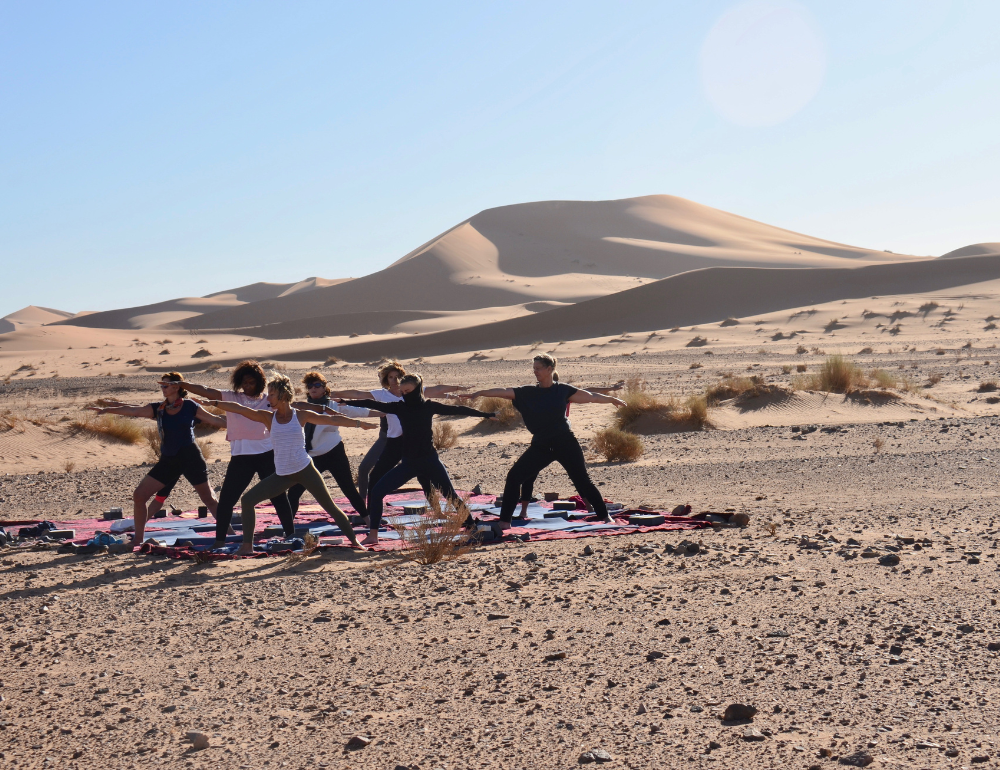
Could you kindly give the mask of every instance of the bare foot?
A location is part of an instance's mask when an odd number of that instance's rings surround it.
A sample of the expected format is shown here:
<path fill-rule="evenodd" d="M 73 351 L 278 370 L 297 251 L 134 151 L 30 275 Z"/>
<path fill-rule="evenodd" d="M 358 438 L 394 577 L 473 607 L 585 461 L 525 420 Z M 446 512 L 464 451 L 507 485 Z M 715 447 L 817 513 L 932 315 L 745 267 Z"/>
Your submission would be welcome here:
<path fill-rule="evenodd" d="M 253 553 L 253 544 L 245 542 L 240 545 L 240 546 L 236 553 L 239 555 L 249 555 Z"/>
<path fill-rule="evenodd" d="M 362 542 L 361 540 L 361 545 L 373 545 L 378 544 L 379 541 L 377 533 L 372 533 L 368 534 Z"/>

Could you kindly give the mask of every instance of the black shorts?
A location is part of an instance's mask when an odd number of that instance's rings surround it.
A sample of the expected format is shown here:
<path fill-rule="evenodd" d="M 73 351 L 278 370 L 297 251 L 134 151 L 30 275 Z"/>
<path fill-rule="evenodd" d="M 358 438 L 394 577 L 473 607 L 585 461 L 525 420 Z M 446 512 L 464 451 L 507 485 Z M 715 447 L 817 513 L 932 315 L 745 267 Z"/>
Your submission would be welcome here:
<path fill-rule="evenodd" d="M 172 488 L 182 475 L 194 486 L 207 482 L 208 478 L 206 463 L 197 445 L 192 444 L 182 448 L 176 455 L 169 457 L 161 457 L 147 475 L 164 484 L 166 488 Z"/>

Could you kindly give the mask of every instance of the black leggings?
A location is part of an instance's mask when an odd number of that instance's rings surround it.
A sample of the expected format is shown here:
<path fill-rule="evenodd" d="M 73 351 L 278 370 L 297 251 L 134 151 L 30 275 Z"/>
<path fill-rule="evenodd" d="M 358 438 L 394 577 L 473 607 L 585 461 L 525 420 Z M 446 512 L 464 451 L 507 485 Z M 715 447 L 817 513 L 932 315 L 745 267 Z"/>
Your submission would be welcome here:
<path fill-rule="evenodd" d="M 389 470 L 381 479 L 368 490 L 368 509 L 370 513 L 370 533 L 377 533 L 381 522 L 384 498 L 415 477 L 420 479 L 425 495 L 429 495 L 431 486 L 440 492 L 443 497 L 456 501 L 457 496 L 447 471 L 436 454 L 432 456 L 418 459 L 406 458 L 398 465 Z M 471 517 L 464 522 L 467 527 L 471 524 Z"/>
<path fill-rule="evenodd" d="M 225 539 L 232 520 L 234 506 L 251 483 L 255 474 L 262 480 L 276 473 L 273 450 L 264 453 L 232 456 L 221 488 L 216 516 L 216 540 L 221 542 Z M 286 537 L 294 536 L 294 519 L 287 495 L 284 492 L 277 497 L 270 500 L 283 527 Z"/>
<path fill-rule="evenodd" d="M 322 455 L 312 458 L 314 465 L 321 475 L 324 471 L 329 471 L 335 481 L 349 501 L 357 514 L 363 517 L 367 516 L 367 508 L 354 483 L 350 462 L 347 456 L 344 444 L 341 442 L 328 452 Z M 306 490 L 304 486 L 297 484 L 289 489 L 287 493 L 293 516 L 297 512 L 300 499 Z"/>
<path fill-rule="evenodd" d="M 368 478 L 368 500 L 371 501 L 371 493 L 379 480 L 398 465 L 402 459 L 403 437 L 395 437 L 386 439 L 385 445 Z M 431 490 L 431 483 L 421 464 L 415 475 L 425 495 L 429 495 Z M 380 521 L 371 521 L 370 526 L 377 532 Z M 412 474 L 400 485 L 413 478 Z"/>
<path fill-rule="evenodd" d="M 581 497 L 591 504 L 597 514 L 603 518 L 608 518 L 608 512 L 602 496 L 589 476 L 581 447 L 573 433 L 566 433 L 555 437 L 546 439 L 533 438 L 529 447 L 515 463 L 507 474 L 500 516 L 501 521 L 510 522 L 525 484 L 532 483 L 538 473 L 553 462 L 561 463 Z"/>

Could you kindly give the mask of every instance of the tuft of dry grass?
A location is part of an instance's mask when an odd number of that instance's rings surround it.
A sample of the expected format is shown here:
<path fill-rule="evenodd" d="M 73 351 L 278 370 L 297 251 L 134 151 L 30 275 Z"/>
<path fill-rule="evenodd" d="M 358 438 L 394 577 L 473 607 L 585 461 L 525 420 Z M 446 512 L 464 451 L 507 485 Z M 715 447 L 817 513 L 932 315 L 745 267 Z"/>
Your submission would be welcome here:
<path fill-rule="evenodd" d="M 795 368 L 796 372 L 801 373 L 806 372 L 808 368 L 809 367 L 805 364 L 797 364 Z"/>
<path fill-rule="evenodd" d="M 201 348 L 191 355 L 192 358 L 198 358 L 209 357 L 213 354 L 205 348 Z"/>
<path fill-rule="evenodd" d="M 940 373 L 935 373 L 928 376 L 928 382 L 927 387 L 932 387 L 938 384 L 942 381 L 943 377 Z"/>
<path fill-rule="evenodd" d="M 400 550 L 392 552 L 393 556 L 404 561 L 412 561 L 425 566 L 457 559 L 471 551 L 475 541 L 464 533 L 463 527 L 470 514 L 466 499 L 446 500 L 442 505 L 442 499 L 435 489 L 427 498 L 431 513 L 420 517 L 416 524 L 404 525 L 399 517 L 389 517 L 389 522 L 399 535 L 404 547 Z"/>
<path fill-rule="evenodd" d="M 885 370 L 876 368 L 871 371 L 870 376 L 871 384 L 875 387 L 883 389 L 893 389 L 898 387 L 898 381 L 895 375 Z"/>
<path fill-rule="evenodd" d="M 730 317 L 719 323 L 720 327 L 729 327 L 739 325 L 740 322 L 734 318 Z"/>
<path fill-rule="evenodd" d="M 787 374 L 791 373 L 792 369 L 792 365 L 782 365 L 781 370 L 783 374 Z"/>
<path fill-rule="evenodd" d="M 209 438 L 197 438 L 196 442 L 203 456 L 206 460 L 211 458 L 214 453 L 214 445 L 211 443 Z"/>
<path fill-rule="evenodd" d="M 859 351 L 859 355 L 870 354 L 874 353 L 873 352 L 873 348 L 869 347 L 864 347 Z"/>
<path fill-rule="evenodd" d="M 773 521 L 768 521 L 765 525 L 765 529 L 770 537 L 774 537 L 777 533 L 779 525 Z"/>
<path fill-rule="evenodd" d="M 977 392 L 983 393 L 988 392 L 994 392 L 1000 389 L 1000 385 L 999 387 L 996 379 L 981 382 L 977 388 Z"/>
<path fill-rule="evenodd" d="M 213 372 L 215 371 L 219 371 L 223 368 L 221 364 L 217 362 L 213 362 L 213 363 L 209 365 L 205 370 Z"/>
<path fill-rule="evenodd" d="M 711 426 L 708 416 L 709 405 L 704 395 L 691 396 L 682 403 L 678 398 L 673 397 L 663 400 L 646 390 L 646 383 L 639 379 L 631 379 L 626 382 L 624 393 L 619 397 L 626 403 L 617 409 L 615 417 L 617 429 L 628 432 L 640 422 L 652 424 L 644 426 L 654 432 L 685 430 L 700 430 Z"/>
<path fill-rule="evenodd" d="M 611 426 L 597 432 L 594 437 L 594 448 L 610 462 L 633 462 L 644 454 L 644 444 L 638 435 L 621 429 L 617 427 Z"/>
<path fill-rule="evenodd" d="M 25 415 L 17 413 L 9 409 L 5 409 L 0 412 L 0 432 L 7 432 L 11 431 L 24 432 L 23 422 L 25 422 Z"/>
<path fill-rule="evenodd" d="M 68 474 L 73 472 L 77 464 L 73 461 L 66 461 L 63 465 L 64 472 Z"/>
<path fill-rule="evenodd" d="M 156 424 L 146 424 L 141 427 L 142 440 L 146 443 L 147 454 L 154 463 L 159 459 L 161 440 Z"/>
<path fill-rule="evenodd" d="M 328 356 L 322 366 L 327 367 L 340 363 L 340 360 L 334 356 Z"/>
<path fill-rule="evenodd" d="M 851 360 L 841 355 L 837 354 L 828 357 L 817 372 L 810 375 L 797 378 L 793 384 L 796 389 L 846 394 L 855 390 L 869 387 L 870 383 L 869 377 Z"/>
<path fill-rule="evenodd" d="M 801 355 L 808 353 L 808 348 L 802 345 L 798 345 L 796 349 L 796 354 Z"/>
<path fill-rule="evenodd" d="M 98 415 L 89 413 L 84 417 L 71 421 L 69 428 L 74 432 L 87 434 L 94 437 L 104 438 L 126 444 L 136 444 L 143 440 L 144 435 L 143 428 L 138 422 L 130 418 L 112 414 Z"/>
<path fill-rule="evenodd" d="M 450 449 L 458 445 L 459 440 L 458 433 L 454 426 L 450 423 L 444 422 L 436 422 L 433 427 L 433 444 L 436 450 Z"/>
<path fill-rule="evenodd" d="M 316 552 L 319 547 L 319 538 L 311 532 L 307 532 L 304 537 L 304 546 L 302 551 L 298 553 L 292 552 L 285 560 L 286 566 L 294 566 L 302 562 Z"/>
<path fill-rule="evenodd" d="M 489 432 L 510 430 L 518 428 L 523 422 L 520 414 L 509 399 L 489 398 L 477 398 L 473 406 L 478 410 L 486 412 L 495 412 L 496 420 L 483 419 L 478 427 Z"/>
<path fill-rule="evenodd" d="M 693 363 L 689 365 L 689 369 L 695 369 L 702 368 L 703 364 L 699 362 L 693 362 Z"/>
<path fill-rule="evenodd" d="M 687 343 L 686 343 L 685 347 L 701 347 L 707 345 L 710 341 L 704 337 L 699 335 L 694 337 Z"/>
<path fill-rule="evenodd" d="M 876 437 L 873 442 L 874 453 L 879 453 L 885 445 L 885 440 L 881 437 Z"/>
<path fill-rule="evenodd" d="M 757 374 L 750 377 L 736 377 L 732 375 L 726 375 L 717 383 L 707 388 L 705 395 L 708 406 L 714 406 L 723 401 L 746 394 L 751 397 L 758 394 L 765 385 L 764 379 Z"/>

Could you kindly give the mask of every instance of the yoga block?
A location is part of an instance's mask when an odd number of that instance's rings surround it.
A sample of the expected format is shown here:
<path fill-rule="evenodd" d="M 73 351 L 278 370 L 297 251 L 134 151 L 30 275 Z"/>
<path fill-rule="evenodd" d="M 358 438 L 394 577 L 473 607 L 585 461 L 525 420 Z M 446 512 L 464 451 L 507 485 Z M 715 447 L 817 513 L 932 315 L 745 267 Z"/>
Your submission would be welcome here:
<path fill-rule="evenodd" d="M 208 510 L 207 506 L 198 506 L 198 518 L 208 518 Z"/>
<path fill-rule="evenodd" d="M 561 518 L 567 520 L 569 515 L 566 510 L 555 510 L 544 513 L 544 518 L 548 519 L 553 518 Z"/>
<path fill-rule="evenodd" d="M 552 492 L 545 492 L 544 495 L 544 500 L 547 502 L 553 502 L 559 500 L 561 496 L 560 493 Z"/>
<path fill-rule="evenodd" d="M 568 511 L 575 510 L 576 506 L 575 502 L 569 501 L 559 500 L 553 501 L 553 510 Z"/>
<path fill-rule="evenodd" d="M 263 536 L 268 537 L 283 536 L 284 530 L 281 525 L 271 525 L 264 528 L 263 532 Z"/>
<path fill-rule="evenodd" d="M 634 514 L 629 517 L 629 524 L 643 526 L 656 526 L 664 523 L 665 519 L 663 515 L 647 514 Z"/>
<path fill-rule="evenodd" d="M 50 538 L 57 539 L 71 539 L 75 537 L 75 530 L 68 529 L 64 530 L 60 530 L 50 530 L 46 533 Z"/>
<path fill-rule="evenodd" d="M 153 514 L 155 519 L 159 519 L 166 518 L 167 516 L 167 511 L 162 509 Z"/>
<path fill-rule="evenodd" d="M 422 515 L 426 513 L 428 509 L 427 504 L 423 502 L 407 502 L 400 505 L 407 514 L 418 514 Z"/>
<path fill-rule="evenodd" d="M 123 518 L 123 512 L 121 508 L 111 508 L 102 514 L 104 520 L 119 520 Z"/>

